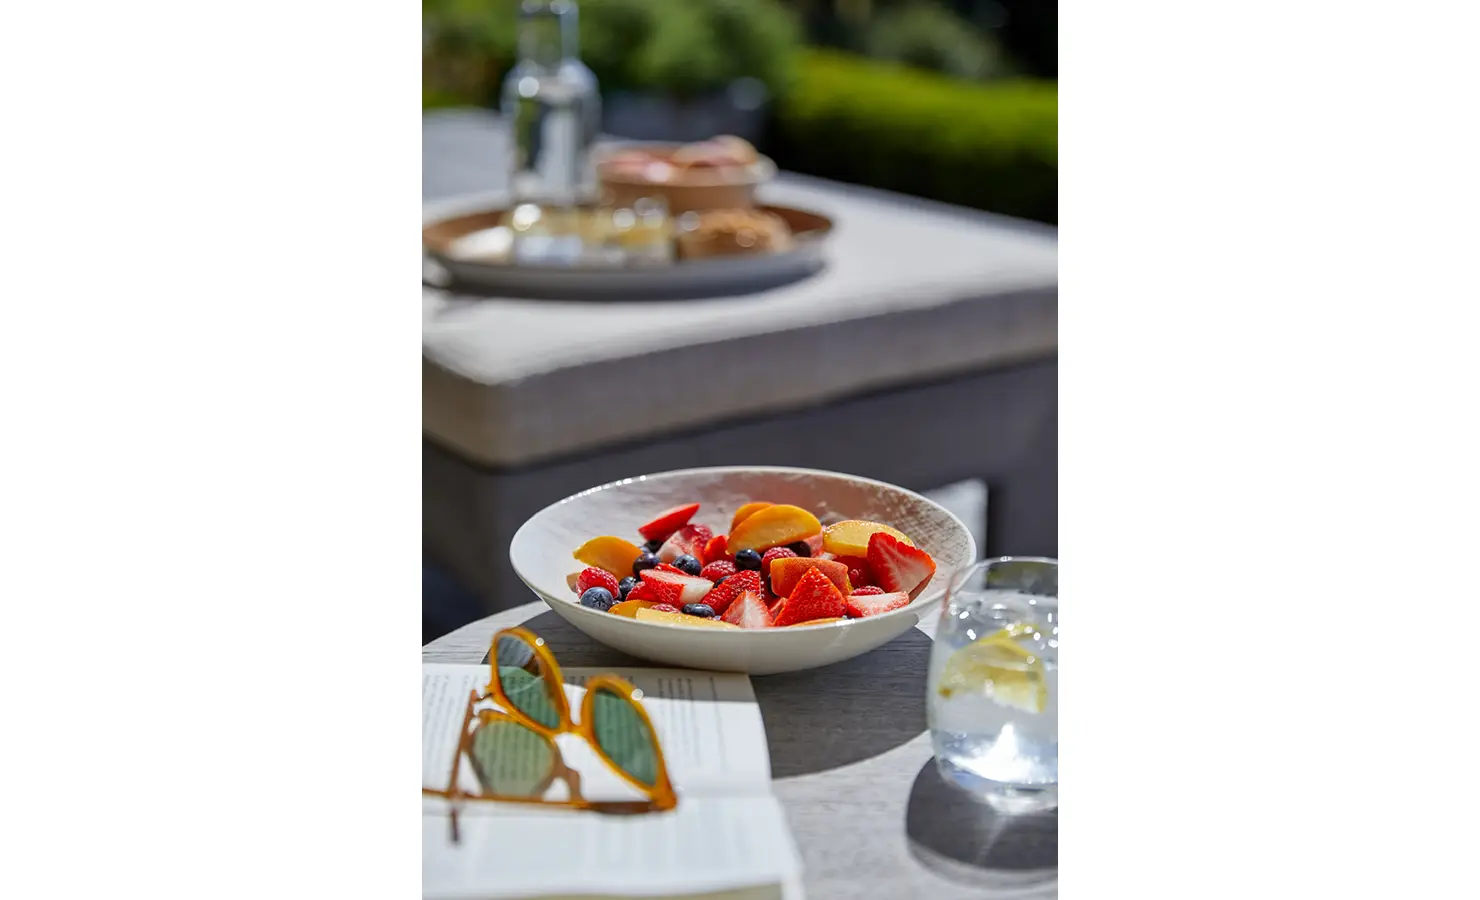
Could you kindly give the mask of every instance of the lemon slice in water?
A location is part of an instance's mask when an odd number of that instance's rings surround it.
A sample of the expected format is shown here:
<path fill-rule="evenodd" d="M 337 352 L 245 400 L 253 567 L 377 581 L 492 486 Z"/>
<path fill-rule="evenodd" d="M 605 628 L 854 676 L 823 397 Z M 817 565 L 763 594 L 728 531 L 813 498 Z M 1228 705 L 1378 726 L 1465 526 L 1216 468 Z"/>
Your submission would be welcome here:
<path fill-rule="evenodd" d="M 1034 633 L 1037 629 L 1034 625 L 1017 624 L 979 639 L 953 653 L 948 659 L 936 687 L 940 697 L 949 698 L 959 694 L 986 694 L 1002 704 L 1037 714 L 1046 710 L 1048 689 L 1042 658 L 1017 643 L 1016 638 Z"/>

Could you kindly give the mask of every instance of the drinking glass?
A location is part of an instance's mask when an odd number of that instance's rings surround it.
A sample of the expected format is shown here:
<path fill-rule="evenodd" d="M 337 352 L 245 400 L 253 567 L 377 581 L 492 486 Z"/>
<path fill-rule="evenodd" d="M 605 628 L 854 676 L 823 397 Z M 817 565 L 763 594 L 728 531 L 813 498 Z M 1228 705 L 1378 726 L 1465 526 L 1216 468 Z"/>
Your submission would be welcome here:
<path fill-rule="evenodd" d="M 1057 807 L 1058 608 L 1056 560 L 1038 557 L 1004 557 L 982 561 L 959 573 L 949 586 L 933 646 L 927 696 L 928 723 L 941 776 L 1005 813 L 1025 813 Z"/>

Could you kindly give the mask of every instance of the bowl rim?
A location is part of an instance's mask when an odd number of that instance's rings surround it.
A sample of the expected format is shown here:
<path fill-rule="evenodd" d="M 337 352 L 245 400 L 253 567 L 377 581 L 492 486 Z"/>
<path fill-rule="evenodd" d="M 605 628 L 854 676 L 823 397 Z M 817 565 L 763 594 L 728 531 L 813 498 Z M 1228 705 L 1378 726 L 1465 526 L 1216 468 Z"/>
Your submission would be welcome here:
<path fill-rule="evenodd" d="M 597 492 L 652 478 L 702 473 L 716 474 L 766 472 L 821 476 L 871 484 L 912 495 L 941 512 L 957 526 L 966 539 L 970 554 L 963 567 L 968 567 L 976 562 L 979 549 L 969 528 L 950 510 L 919 493 L 885 481 L 836 471 L 786 466 L 711 466 L 667 470 L 614 480 L 582 490 L 549 504 L 526 519 L 511 538 L 509 548 L 511 565 L 519 579 L 553 610 L 556 603 L 564 604 L 580 615 L 599 616 L 618 628 L 667 629 L 687 631 L 691 633 L 724 634 L 738 632 L 754 635 L 815 632 L 822 633 L 829 629 L 840 629 L 868 622 L 881 622 L 908 614 L 918 615 L 922 609 L 937 602 L 945 595 L 956 573 L 945 573 L 945 578 L 933 578 L 930 586 L 904 607 L 874 616 L 816 625 L 803 624 L 776 628 L 750 629 L 720 629 L 652 622 L 596 611 L 564 597 L 556 597 L 532 582 L 521 569 L 513 551 L 536 518 L 557 507 Z"/>

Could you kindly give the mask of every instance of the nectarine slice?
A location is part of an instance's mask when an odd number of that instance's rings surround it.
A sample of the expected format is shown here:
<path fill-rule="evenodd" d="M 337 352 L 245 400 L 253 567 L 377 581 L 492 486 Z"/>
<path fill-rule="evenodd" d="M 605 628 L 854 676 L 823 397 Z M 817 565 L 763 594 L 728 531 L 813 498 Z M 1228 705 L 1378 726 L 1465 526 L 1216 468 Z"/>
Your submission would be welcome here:
<path fill-rule="evenodd" d="M 791 505 L 771 505 L 748 516 L 730 531 L 727 552 L 734 554 L 747 549 L 760 551 L 801 540 L 816 534 L 822 530 L 819 520 L 807 510 Z"/>
<path fill-rule="evenodd" d="M 817 568 L 846 596 L 852 592 L 849 577 L 849 567 L 838 561 L 803 557 L 778 558 L 772 561 L 770 575 L 772 589 L 776 595 L 784 597 L 789 595 L 797 583 L 808 569 Z"/>
<path fill-rule="evenodd" d="M 775 505 L 769 502 L 751 502 L 742 506 L 737 510 L 732 518 L 730 529 L 732 530 L 751 515 L 761 510 Z"/>
<path fill-rule="evenodd" d="M 612 536 L 601 536 L 588 541 L 574 552 L 573 557 L 590 566 L 596 566 L 614 575 L 619 579 L 633 575 L 632 565 L 642 552 L 641 548 L 620 538 Z"/>
<path fill-rule="evenodd" d="M 823 532 L 823 545 L 825 550 L 837 556 L 866 557 L 869 539 L 875 533 L 881 532 L 888 534 L 907 545 L 914 546 L 913 542 L 909 537 L 898 530 L 880 523 L 863 520 L 848 520 L 829 525 Z"/>

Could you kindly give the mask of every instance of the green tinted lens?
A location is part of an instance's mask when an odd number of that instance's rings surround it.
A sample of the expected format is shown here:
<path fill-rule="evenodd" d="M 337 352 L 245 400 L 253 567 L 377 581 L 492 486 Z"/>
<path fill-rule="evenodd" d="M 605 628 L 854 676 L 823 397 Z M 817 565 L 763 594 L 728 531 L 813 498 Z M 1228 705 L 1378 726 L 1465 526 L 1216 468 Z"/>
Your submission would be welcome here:
<path fill-rule="evenodd" d="M 650 728 L 629 700 L 622 696 L 604 688 L 598 688 L 593 703 L 592 726 L 597 746 L 621 769 L 641 784 L 655 786 L 657 779 L 657 757 L 656 740 Z"/>
<path fill-rule="evenodd" d="M 549 740 L 516 721 L 504 719 L 496 719 L 479 725 L 472 735 L 469 752 L 473 770 L 485 794 L 509 797 L 538 797 L 548 784 L 555 764 L 554 748 Z"/>
<path fill-rule="evenodd" d="M 535 652 L 523 639 L 505 634 L 498 639 L 495 649 L 495 665 L 501 688 L 513 707 L 537 723 L 553 730 L 560 725 L 559 711 L 551 696 L 552 686 Z"/>

